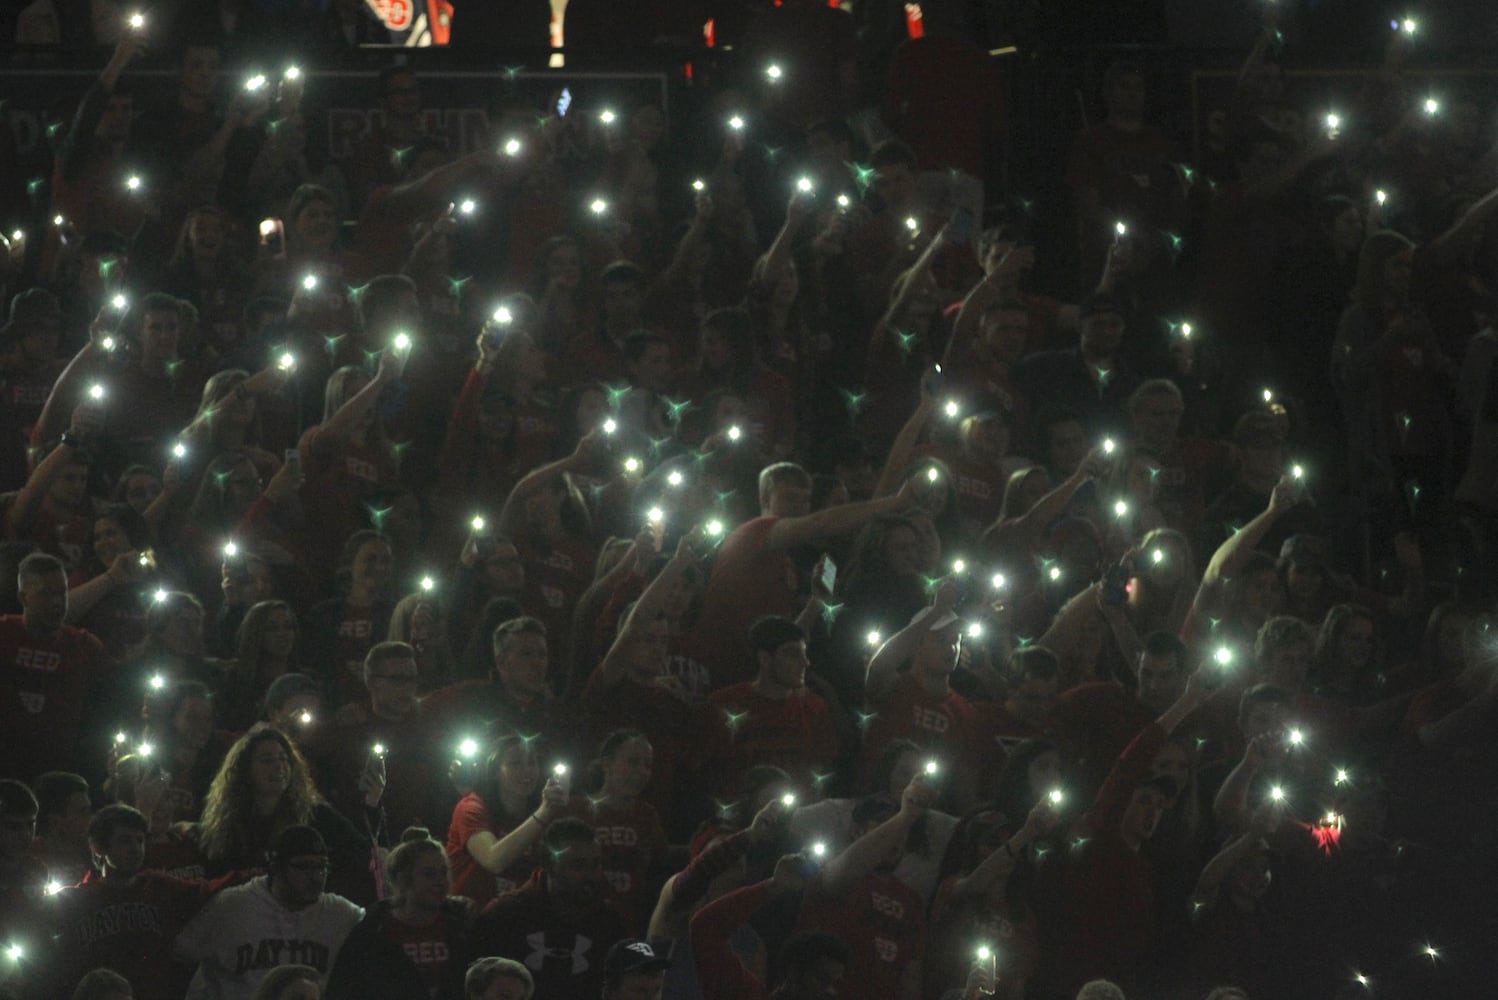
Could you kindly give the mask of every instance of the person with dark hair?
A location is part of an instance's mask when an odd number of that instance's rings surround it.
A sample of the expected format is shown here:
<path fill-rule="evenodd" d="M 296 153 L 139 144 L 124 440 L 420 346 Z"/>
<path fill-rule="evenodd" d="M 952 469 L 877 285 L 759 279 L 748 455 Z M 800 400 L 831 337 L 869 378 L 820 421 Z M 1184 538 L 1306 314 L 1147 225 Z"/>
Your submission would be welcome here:
<path fill-rule="evenodd" d="M 354 531 L 344 542 L 340 569 L 347 574 L 345 593 L 314 606 L 306 615 L 302 633 L 305 643 L 305 663 L 320 674 L 331 708 L 366 700 L 368 694 L 363 681 L 365 659 L 371 647 L 386 633 L 393 608 L 390 593 L 394 556 L 390 541 L 375 530 Z"/>
<path fill-rule="evenodd" d="M 1123 304 L 1112 295 L 1095 293 L 1081 304 L 1079 315 L 1080 336 L 1075 347 L 1029 354 L 1012 369 L 1013 384 L 1024 387 L 1033 409 L 1044 403 L 1062 406 L 1079 414 L 1089 433 L 1095 435 L 1124 426 L 1126 401 L 1139 382 L 1125 361 L 1124 339 L 1127 327 Z"/>
<path fill-rule="evenodd" d="M 498 896 L 523 886 L 538 866 L 537 846 L 551 822 L 565 813 L 569 801 L 565 785 L 571 783 L 566 771 L 552 773 L 538 791 L 542 769 L 534 744 L 521 735 L 507 732 L 494 741 L 493 749 L 482 764 L 471 791 L 455 806 L 448 829 L 446 851 L 452 871 L 452 890 L 482 907 Z"/>
<path fill-rule="evenodd" d="M 247 875 L 233 872 L 214 882 L 178 879 L 160 871 L 144 869 L 149 827 L 148 817 L 128 805 L 114 804 L 100 808 L 89 823 L 87 838 L 96 869 L 73 888 L 61 888 L 53 902 L 53 925 L 58 931 L 55 977 L 59 989 L 70 989 L 92 968 L 106 967 L 125 975 L 136 989 L 136 1000 L 179 1000 L 186 990 L 191 970 L 164 959 L 174 939 L 216 892 L 247 879 Z"/>
<path fill-rule="evenodd" d="M 88 828 L 92 813 L 89 782 L 80 775 L 69 772 L 53 771 L 39 775 L 32 785 L 38 802 L 36 838 L 30 852 L 47 866 L 49 878 L 67 886 L 79 882 L 93 865 L 88 838 Z"/>
<path fill-rule="evenodd" d="M 54 556 L 35 552 L 22 560 L 16 576 L 22 615 L 0 617 L 0 732 L 6 733 L 7 752 L 0 756 L 0 775 L 29 779 L 47 770 L 92 770 L 103 751 L 100 735 L 84 728 L 91 702 L 111 671 L 103 646 L 91 634 L 65 624 L 67 609 L 67 577 L 62 563 Z"/>
<path fill-rule="evenodd" d="M 473 907 L 468 900 L 448 895 L 451 887 L 447 856 L 442 846 L 422 828 L 408 828 L 385 862 L 392 895 L 369 909 L 348 936 L 328 977 L 325 1000 L 410 1000 L 419 996 L 436 1000 L 462 1000 L 464 976 L 473 956 L 469 944 Z"/>
<path fill-rule="evenodd" d="M 594 767 L 602 778 L 596 786 L 571 798 L 566 812 L 588 823 L 595 830 L 601 847 L 605 878 L 611 890 L 612 904 L 629 929 L 646 926 L 655 898 L 650 876 L 667 858 L 668 844 L 658 811 L 643 795 L 651 783 L 654 757 L 652 742 L 640 730 L 620 729 L 603 738 Z"/>
<path fill-rule="evenodd" d="M 778 860 L 771 879 L 734 891 L 705 906 L 692 918 L 691 929 L 698 980 L 704 1000 L 819 1000 L 838 995 L 850 961 L 848 945 L 833 935 L 819 930 L 794 934 L 780 950 L 780 976 L 773 988 L 748 968 L 729 944 L 732 933 L 758 913 L 780 903 L 794 902 L 808 885 L 807 859 L 801 855 L 788 855 Z"/>
<path fill-rule="evenodd" d="M 535 1000 L 568 1000 L 599 995 L 605 975 L 604 960 L 610 947 L 626 935 L 623 923 L 611 905 L 596 831 L 578 818 L 561 818 L 549 824 L 542 842 L 542 865 L 527 885 L 496 900 L 476 922 L 473 943 L 478 954 L 519 955 L 535 979 Z"/>
<path fill-rule="evenodd" d="M 342 167 L 348 177 L 355 210 L 362 207 L 376 188 L 398 182 L 400 178 L 398 161 L 391 155 L 392 150 L 406 149 L 418 141 L 431 137 L 426 128 L 427 122 L 423 114 L 421 86 L 414 67 L 403 63 L 383 67 L 377 78 L 379 114 L 371 116 L 369 130 L 358 141 Z"/>
<path fill-rule="evenodd" d="M 270 844 L 268 874 L 220 893 L 176 936 L 173 951 L 181 959 L 197 963 L 206 995 L 217 1000 L 250 1000 L 262 979 L 277 966 L 293 964 L 311 965 L 325 979 L 336 964 L 340 949 L 365 912 L 343 897 L 323 891 L 329 870 L 329 849 L 317 830 L 308 826 L 290 826 L 278 833 Z"/>
<path fill-rule="evenodd" d="M 796 779 L 798 786 L 808 790 L 821 786 L 823 778 L 832 774 L 838 753 L 837 730 L 824 699 L 807 688 L 808 661 L 805 631 L 793 620 L 780 616 L 765 616 L 751 626 L 748 638 L 759 666 L 755 679 L 714 691 L 698 715 L 698 725 L 703 728 L 701 770 L 717 793 L 723 791 L 724 784 L 752 764 L 780 767 Z"/>
<path fill-rule="evenodd" d="M 48 871 L 42 862 L 31 853 L 39 809 L 37 799 L 26 785 L 18 781 L 0 778 L 0 932 L 7 940 L 15 941 L 18 934 L 29 932 L 48 880 Z"/>
<path fill-rule="evenodd" d="M 127 979 L 111 969 L 99 968 L 91 971 L 82 978 L 71 995 L 71 1000 L 138 1000 L 131 984 Z"/>

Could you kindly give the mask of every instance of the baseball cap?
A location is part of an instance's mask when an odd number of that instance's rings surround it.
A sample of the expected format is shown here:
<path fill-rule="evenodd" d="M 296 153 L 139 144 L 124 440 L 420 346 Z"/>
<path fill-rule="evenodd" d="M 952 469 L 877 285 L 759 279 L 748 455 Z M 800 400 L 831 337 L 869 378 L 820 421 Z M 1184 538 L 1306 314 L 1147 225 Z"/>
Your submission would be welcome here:
<path fill-rule="evenodd" d="M 286 673 L 278 677 L 269 685 L 264 701 L 267 710 L 273 710 L 280 707 L 293 697 L 306 694 L 320 694 L 320 687 L 317 681 L 309 675 L 298 673 Z"/>
<path fill-rule="evenodd" d="M 658 954 L 648 942 L 639 939 L 627 938 L 617 942 L 608 951 L 605 962 L 605 976 L 609 979 L 615 979 L 627 974 L 649 973 L 666 969 L 672 966 L 671 960 L 663 955 Z"/>
<path fill-rule="evenodd" d="M 762 617 L 755 621 L 749 631 L 749 640 L 753 650 L 773 653 L 786 643 L 806 640 L 806 634 L 795 621 L 787 617 L 770 615 Z"/>
<path fill-rule="evenodd" d="M 288 860 L 295 857 L 310 855 L 328 856 L 329 852 L 328 848 L 320 833 L 313 827 L 305 825 L 290 826 L 277 834 L 271 843 L 268 852 L 272 860 Z"/>

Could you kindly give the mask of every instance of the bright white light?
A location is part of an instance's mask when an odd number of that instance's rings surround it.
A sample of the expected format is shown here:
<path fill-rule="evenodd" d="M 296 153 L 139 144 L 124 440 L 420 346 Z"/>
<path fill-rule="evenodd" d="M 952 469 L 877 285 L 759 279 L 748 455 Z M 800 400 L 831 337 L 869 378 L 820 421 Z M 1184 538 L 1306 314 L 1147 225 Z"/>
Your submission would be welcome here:
<path fill-rule="evenodd" d="M 836 201 L 840 209 L 848 209 L 851 205 L 851 200 L 847 194 L 838 194 Z"/>
<path fill-rule="evenodd" d="M 1157 565 L 1164 561 L 1165 555 L 1162 549 L 1156 548 L 1151 551 L 1151 562 Z"/>
<path fill-rule="evenodd" d="M 146 21 L 145 16 L 139 12 L 133 12 L 128 19 L 128 23 L 129 27 L 137 31 L 144 28 Z"/>
<path fill-rule="evenodd" d="M 871 630 L 866 633 L 865 638 L 866 644 L 872 647 L 877 646 L 882 642 L 882 634 L 876 630 Z"/>
<path fill-rule="evenodd" d="M 1105 454 L 1112 454 L 1116 448 L 1116 444 L 1114 440 L 1110 438 L 1105 438 L 1102 444 L 1103 450 Z"/>
<path fill-rule="evenodd" d="M 138 175 L 131 175 L 127 178 L 125 186 L 130 192 L 138 192 L 141 188 L 143 184 L 141 179 Z"/>
<path fill-rule="evenodd" d="M 142 757 L 149 757 L 153 755 L 154 751 L 154 746 L 147 742 L 139 745 L 137 749 L 137 754 Z"/>
<path fill-rule="evenodd" d="M 1122 221 L 1117 221 L 1114 228 L 1117 236 L 1123 236 L 1127 234 L 1128 230 L 1128 226 Z"/>
<path fill-rule="evenodd" d="M 402 352 L 409 351 L 412 345 L 411 337 L 406 333 L 402 332 L 397 334 L 394 339 L 393 343 L 396 350 Z"/>
<path fill-rule="evenodd" d="M 692 186 L 693 190 L 699 192 L 705 190 L 707 184 L 701 178 L 693 179 Z"/>
<path fill-rule="evenodd" d="M 794 806 L 796 802 L 796 797 L 794 793 L 789 793 L 789 792 L 782 795 L 781 800 L 782 805 L 787 808 L 790 808 Z"/>
<path fill-rule="evenodd" d="M 904 224 L 907 230 L 913 233 L 918 231 L 920 227 L 919 220 L 913 216 L 907 216 L 904 221 Z"/>
<path fill-rule="evenodd" d="M 652 524 L 659 524 L 663 523 L 665 515 L 662 508 L 657 506 L 650 508 L 647 512 L 647 520 Z"/>
<path fill-rule="evenodd" d="M 127 734 L 122 731 L 116 733 L 114 739 L 116 745 L 122 745 L 127 742 Z"/>
<path fill-rule="evenodd" d="M 289 67 L 283 72 L 284 79 L 294 81 L 299 80 L 302 75 L 300 68 L 294 65 Z"/>
<path fill-rule="evenodd" d="M 424 592 L 431 592 L 435 587 L 435 581 L 430 575 L 422 577 L 419 583 L 420 589 Z"/>
<path fill-rule="evenodd" d="M 1305 471 L 1302 465 L 1297 464 L 1292 467 L 1291 472 L 1292 478 L 1299 480 L 1304 478 Z"/>
<path fill-rule="evenodd" d="M 940 768 L 938 762 L 934 760 L 928 760 L 924 766 L 924 773 L 928 776 L 934 776 L 939 773 Z"/>
<path fill-rule="evenodd" d="M 556 763 L 553 768 L 553 775 L 559 778 L 565 776 L 568 772 L 568 766 L 564 763 Z"/>
<path fill-rule="evenodd" d="M 944 412 L 947 417 L 951 419 L 957 418 L 960 413 L 960 406 L 956 400 L 948 400 L 944 406 Z"/>
<path fill-rule="evenodd" d="M 518 156 L 522 151 L 523 147 L 521 141 L 516 138 L 510 138 L 503 144 L 503 151 L 505 155 L 512 157 Z"/>
<path fill-rule="evenodd" d="M 684 481 L 684 475 L 678 470 L 672 470 L 667 477 L 667 481 L 670 486 L 677 487 L 681 486 Z"/>
<path fill-rule="evenodd" d="M 1193 326 L 1188 322 L 1182 322 L 1178 328 L 1183 339 L 1190 339 L 1193 334 Z"/>
<path fill-rule="evenodd" d="M 631 456 L 625 458 L 622 464 L 623 468 L 626 473 L 634 474 L 639 472 L 642 466 L 640 460 L 635 457 Z"/>
<path fill-rule="evenodd" d="M 1277 785 L 1271 788 L 1270 793 L 1270 798 L 1275 802 L 1280 802 L 1284 801 L 1286 794 L 1283 788 Z"/>
<path fill-rule="evenodd" d="M 160 673 L 151 675 L 148 682 L 149 686 L 152 690 L 160 690 L 164 688 L 165 684 L 165 679 Z"/>
<path fill-rule="evenodd" d="M 768 79 L 773 82 L 777 82 L 783 78 L 783 70 L 778 64 L 772 63 L 765 67 L 765 74 Z"/>
<path fill-rule="evenodd" d="M 927 478 L 930 483 L 935 483 L 939 480 L 940 476 L 939 470 L 934 467 L 927 469 Z"/>
<path fill-rule="evenodd" d="M 222 551 L 224 557 L 231 559 L 236 557 L 239 553 L 239 549 L 236 542 L 230 541 L 224 544 Z"/>
<path fill-rule="evenodd" d="M 1054 788 L 1048 794 L 1048 799 L 1051 804 L 1058 806 L 1064 803 L 1065 799 L 1065 794 L 1063 790 L 1059 788 Z"/>
<path fill-rule="evenodd" d="M 101 341 L 101 345 L 104 350 L 113 352 L 117 346 L 114 336 L 105 336 Z"/>
<path fill-rule="evenodd" d="M 1227 646 L 1219 646 L 1213 655 L 1214 660 L 1221 666 L 1227 667 L 1233 662 L 1234 656 L 1232 649 Z"/>
<path fill-rule="evenodd" d="M 605 434 L 612 435 L 616 433 L 618 429 L 618 425 L 615 419 L 610 417 L 603 422 L 602 429 Z"/>
<path fill-rule="evenodd" d="M 88 390 L 88 396 L 94 401 L 102 401 L 106 394 L 103 385 L 95 383 Z"/>
<path fill-rule="evenodd" d="M 247 79 L 244 85 L 245 90 L 252 93 L 260 91 L 266 86 L 267 82 L 266 77 L 262 74 L 257 74 Z"/>
<path fill-rule="evenodd" d="M 173 445 L 172 452 L 173 456 L 178 459 L 182 459 L 186 457 L 187 451 L 185 444 L 180 441 Z"/>
<path fill-rule="evenodd" d="M 969 625 L 966 631 L 967 636 L 974 639 L 981 638 L 984 632 L 983 624 L 975 622 Z"/>
<path fill-rule="evenodd" d="M 811 852 L 814 857 L 818 859 L 824 859 L 828 850 L 825 843 L 820 841 L 815 843 L 811 846 Z"/>
<path fill-rule="evenodd" d="M 744 118 L 736 114 L 729 118 L 727 123 L 730 128 L 736 131 L 740 131 L 744 129 L 746 124 Z"/>
<path fill-rule="evenodd" d="M 303 289 L 309 292 L 313 291 L 318 287 L 319 281 L 318 277 L 313 274 L 309 274 L 303 277 L 301 284 Z"/>
<path fill-rule="evenodd" d="M 951 568 L 953 575 L 964 575 L 967 569 L 967 565 L 964 559 L 958 558 L 952 561 Z"/>
<path fill-rule="evenodd" d="M 740 427 L 736 425 L 728 427 L 727 436 L 730 441 L 739 441 L 742 436 L 742 431 Z"/>
<path fill-rule="evenodd" d="M 799 192 L 804 193 L 811 193 L 814 189 L 814 183 L 809 177 L 803 176 L 796 181 L 796 187 Z"/>
<path fill-rule="evenodd" d="M 459 210 L 463 215 L 470 216 L 474 214 L 478 205 L 475 200 L 470 198 L 465 198 L 458 206 Z"/>
<path fill-rule="evenodd" d="M 1050 580 L 1054 582 L 1060 580 L 1062 576 L 1062 569 L 1058 566 L 1052 566 L 1049 570 L 1048 575 Z"/>
<path fill-rule="evenodd" d="M 723 522 L 717 519 L 713 519 L 706 523 L 706 532 L 711 537 L 719 537 L 723 535 L 725 530 Z"/>
<path fill-rule="evenodd" d="M 384 757 L 387 752 L 387 748 L 381 743 L 376 743 L 372 745 L 371 750 L 372 754 L 378 757 Z"/>
<path fill-rule="evenodd" d="M 617 116 L 613 110 L 609 109 L 603 109 L 599 114 L 599 121 L 605 125 L 611 125 L 617 120 Z"/>
<path fill-rule="evenodd" d="M 303 725 L 308 725 L 312 723 L 314 717 L 312 712 L 308 710 L 303 710 L 298 717 L 298 721 Z"/>
<path fill-rule="evenodd" d="M 1126 501 L 1120 499 L 1114 503 L 1113 509 L 1116 517 L 1121 518 L 1126 517 L 1129 511 L 1129 507 Z"/>
<path fill-rule="evenodd" d="M 1423 104 L 1424 112 L 1429 116 L 1435 116 L 1440 110 L 1441 106 L 1439 101 L 1435 98 L 1427 98 Z"/>
<path fill-rule="evenodd" d="M 56 895 L 62 891 L 63 886 L 58 880 L 49 880 L 44 887 L 44 893 L 49 896 Z"/>
<path fill-rule="evenodd" d="M 607 201 L 601 198 L 595 198 L 589 205 L 590 211 L 596 215 L 601 215 L 606 213 L 608 209 L 608 205 Z"/>
<path fill-rule="evenodd" d="M 477 741 L 471 738 L 464 738 L 459 745 L 459 752 L 462 757 L 467 758 L 471 758 L 475 757 L 478 751 L 478 745 Z"/>
<path fill-rule="evenodd" d="M 1375 199 L 1378 205 L 1382 206 L 1387 203 L 1388 195 L 1386 191 L 1382 189 L 1377 189 L 1375 192 Z"/>
<path fill-rule="evenodd" d="M 1008 583 L 1003 573 L 994 573 L 991 578 L 991 585 L 993 589 L 1003 589 Z"/>
<path fill-rule="evenodd" d="M 278 367 L 284 371 L 289 371 L 295 368 L 296 364 L 296 356 L 290 352 L 283 352 L 278 360 Z"/>
<path fill-rule="evenodd" d="M 486 523 L 484 518 L 479 515 L 475 515 L 471 520 L 470 525 L 473 532 L 478 533 L 483 531 Z"/>

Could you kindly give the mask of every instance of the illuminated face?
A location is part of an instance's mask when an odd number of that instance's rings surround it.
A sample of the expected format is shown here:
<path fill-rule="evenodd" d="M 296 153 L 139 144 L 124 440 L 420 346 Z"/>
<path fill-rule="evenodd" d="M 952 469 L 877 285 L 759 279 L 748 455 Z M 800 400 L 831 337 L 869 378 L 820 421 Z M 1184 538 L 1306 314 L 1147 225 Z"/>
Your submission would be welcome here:
<path fill-rule="evenodd" d="M 540 766 L 535 753 L 527 744 L 517 744 L 509 747 L 502 753 L 497 762 L 497 780 L 500 788 L 507 793 L 528 797 L 539 787 L 541 774 Z"/>
<path fill-rule="evenodd" d="M 1167 744 L 1155 757 L 1151 764 L 1151 771 L 1153 775 L 1168 777 L 1175 783 L 1178 796 L 1190 780 L 1190 764 L 1185 749 L 1175 744 Z"/>
<path fill-rule="evenodd" d="M 54 480 L 48 494 L 49 498 L 54 502 L 65 507 L 77 507 L 82 503 L 87 494 L 89 466 L 77 463 L 66 464 Z"/>
<path fill-rule="evenodd" d="M 325 250 L 332 247 L 338 235 L 338 219 L 336 205 L 322 198 L 313 198 L 302 207 L 293 221 L 293 234 L 299 246 L 313 250 Z"/>
<path fill-rule="evenodd" d="M 177 357 L 180 332 L 180 317 L 176 309 L 152 309 L 145 313 L 141 330 L 142 344 L 146 354 L 157 359 L 173 359 Z"/>
<path fill-rule="evenodd" d="M 1088 442 L 1085 429 L 1080 422 L 1067 420 L 1055 423 L 1049 426 L 1047 433 L 1047 440 L 1050 466 L 1058 475 L 1069 476 L 1075 471 L 1088 451 Z"/>
<path fill-rule="evenodd" d="M 546 693 L 549 664 L 547 640 L 543 636 L 522 633 L 508 636 L 495 660 L 495 670 L 505 687 L 526 697 L 541 697 Z"/>
<path fill-rule="evenodd" d="M 1005 702 L 1006 709 L 1022 722 L 1037 728 L 1043 727 L 1059 693 L 1057 679 L 1031 679 L 1023 680 L 1012 688 Z"/>
<path fill-rule="evenodd" d="M 982 351 L 989 359 L 1006 366 L 1013 366 L 1023 357 L 1030 330 L 1029 313 L 1017 309 L 1003 308 L 986 313 L 981 322 L 978 335 Z"/>
<path fill-rule="evenodd" d="M 194 258 L 200 261 L 211 261 L 216 259 L 223 246 L 225 234 L 225 226 L 223 220 L 217 213 L 204 211 L 195 213 L 189 223 L 188 236 Z"/>
<path fill-rule="evenodd" d="M 100 564 L 107 569 L 117 556 L 129 550 L 130 543 L 127 535 L 117 522 L 109 518 L 101 518 L 95 521 L 93 536 L 94 553 Z"/>
<path fill-rule="evenodd" d="M 1184 411 L 1184 406 L 1180 398 L 1173 393 L 1159 392 L 1141 398 L 1131 411 L 1131 421 L 1134 434 L 1141 441 L 1158 450 L 1166 449 L 1175 441 Z"/>
<path fill-rule="evenodd" d="M 62 571 L 49 572 L 33 572 L 23 580 L 18 592 L 28 630 L 48 633 L 56 631 L 63 623 L 67 609 L 67 578 Z"/>
<path fill-rule="evenodd" d="M 372 539 L 363 543 L 358 550 L 352 563 L 351 570 L 354 581 L 369 590 L 375 592 L 382 591 L 389 583 L 393 565 L 393 554 L 389 543 L 383 540 Z"/>
<path fill-rule="evenodd" d="M 929 674 L 950 674 L 955 668 L 960 648 L 960 633 L 955 623 L 942 629 L 926 631 L 920 638 L 913 655 L 913 668 L 919 672 Z"/>
<path fill-rule="evenodd" d="M 220 67 L 221 58 L 217 48 L 206 46 L 190 46 L 185 51 L 182 58 L 180 73 L 180 86 L 185 93 L 194 97 L 203 98 L 211 96 L 215 86 Z"/>
<path fill-rule="evenodd" d="M 1151 787 L 1137 788 L 1131 796 L 1120 823 L 1120 831 L 1126 843 L 1141 844 L 1152 836 L 1165 810 L 1167 804 L 1165 795 L 1158 789 Z"/>
<path fill-rule="evenodd" d="M 270 798 L 282 795 L 289 786 L 292 768 L 290 756 L 278 740 L 264 739 L 249 751 L 249 770 L 250 784 L 256 798 Z"/>
<path fill-rule="evenodd" d="M 606 887 L 600 846 L 593 840 L 581 840 L 566 844 L 557 854 L 547 859 L 547 887 L 550 894 L 573 906 L 588 908 L 596 907 L 604 897 Z"/>
<path fill-rule="evenodd" d="M 126 480 L 123 496 L 126 503 L 139 513 L 143 513 L 160 494 L 162 490 L 160 480 L 150 473 L 135 473 Z"/>
<path fill-rule="evenodd" d="M 1091 357 L 1111 360 L 1121 345 L 1125 330 L 1124 318 L 1116 312 L 1102 312 L 1087 317 L 1082 322 L 1081 344 L 1084 351 Z"/>
<path fill-rule="evenodd" d="M 810 512 L 811 488 L 809 483 L 799 477 L 786 477 L 773 484 L 762 504 L 767 514 L 776 517 L 797 517 L 804 516 Z"/>
<path fill-rule="evenodd" d="M 261 635 L 261 648 L 263 652 L 277 659 L 285 660 L 291 653 L 297 637 L 297 626 L 294 614 L 288 609 L 279 608 L 269 612 L 265 617 Z"/>
<path fill-rule="evenodd" d="M 643 793 L 651 778 L 653 766 L 653 749 L 650 743 L 642 739 L 635 739 L 626 743 L 617 750 L 614 755 L 602 762 L 606 787 L 613 793 L 629 798 L 637 797 Z"/>
<path fill-rule="evenodd" d="M 527 987 L 524 981 L 517 977 L 507 976 L 499 976 L 491 983 L 489 987 L 477 1000 L 525 1000 L 527 993 Z"/>
<path fill-rule="evenodd" d="M 795 640 L 783 644 L 771 654 L 769 676 L 777 685 L 794 690 L 802 688 L 805 683 L 806 670 L 810 667 L 804 640 Z"/>
<path fill-rule="evenodd" d="M 206 745 L 213 732 L 213 710 L 210 702 L 203 698 L 188 698 L 179 707 L 172 721 L 173 729 L 180 740 L 189 747 L 200 750 Z"/>
<path fill-rule="evenodd" d="M 389 657 L 370 666 L 366 684 L 370 696 L 371 708 L 376 714 L 387 717 L 405 716 L 415 711 L 418 705 L 418 694 L 420 679 L 418 664 L 414 658 L 409 656 Z"/>
<path fill-rule="evenodd" d="M 1185 672 L 1174 655 L 1145 652 L 1141 654 L 1139 662 L 1137 700 L 1152 712 L 1164 712 L 1180 695 L 1185 685 Z"/>

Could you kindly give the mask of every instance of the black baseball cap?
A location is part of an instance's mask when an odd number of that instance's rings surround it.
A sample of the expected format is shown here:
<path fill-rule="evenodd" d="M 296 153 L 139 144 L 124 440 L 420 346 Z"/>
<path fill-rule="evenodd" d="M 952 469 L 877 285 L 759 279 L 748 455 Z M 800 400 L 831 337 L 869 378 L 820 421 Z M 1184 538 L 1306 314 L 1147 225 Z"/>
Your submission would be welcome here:
<path fill-rule="evenodd" d="M 646 941 L 632 938 L 617 941 L 608 951 L 605 962 L 605 977 L 614 980 L 627 974 L 639 974 L 650 973 L 670 968 L 672 964 L 670 959 L 660 954 Z"/>

